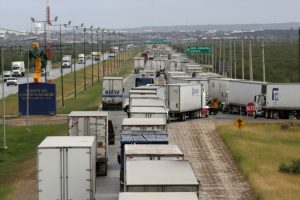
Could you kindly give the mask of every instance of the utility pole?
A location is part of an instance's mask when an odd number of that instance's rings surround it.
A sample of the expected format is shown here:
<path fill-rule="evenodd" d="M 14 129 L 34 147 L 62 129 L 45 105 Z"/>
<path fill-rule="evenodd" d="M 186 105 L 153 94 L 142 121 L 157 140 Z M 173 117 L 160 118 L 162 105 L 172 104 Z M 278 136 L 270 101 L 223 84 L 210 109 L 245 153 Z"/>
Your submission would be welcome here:
<path fill-rule="evenodd" d="M 5 104 L 4 87 L 4 83 L 2 83 L 2 94 L 3 110 L 3 149 L 7 149 L 8 148 L 6 144 L 6 117 Z M 3 76 L 4 66 L 4 60 L 3 56 L 4 56 L 3 48 L 1 48 L 1 66 L 2 70 L 1 68 L 2 74 L 2 80 L 4 80 L 4 74 Z"/>
<path fill-rule="evenodd" d="M 219 45 L 219 70 L 218 71 L 221 76 L 221 60 L 222 56 L 221 58 L 222 52 L 222 43 L 220 38 Z"/>
<path fill-rule="evenodd" d="M 211 62 L 213 70 L 213 72 L 216 72 L 214 64 L 214 43 L 212 39 L 211 41 L 212 52 L 211 55 Z"/>
<path fill-rule="evenodd" d="M 237 76 L 236 72 L 237 74 L 236 68 L 237 64 L 236 59 L 236 42 L 234 39 L 234 76 L 235 80 L 237 77 L 236 74 Z"/>
<path fill-rule="evenodd" d="M 265 65 L 265 56 L 264 52 L 265 46 L 264 47 L 264 42 L 262 39 L 262 57 L 263 71 L 263 82 L 266 82 Z"/>
<path fill-rule="evenodd" d="M 244 66 L 245 68 L 244 63 L 244 44 L 243 39 L 241 44 L 242 52 L 242 78 L 244 81 Z"/>
<path fill-rule="evenodd" d="M 300 81 L 300 27 L 298 30 L 298 60 L 299 74 L 299 83 Z"/>
<path fill-rule="evenodd" d="M 224 39 L 223 50 L 223 63 L 222 74 L 224 77 L 225 73 L 225 51 L 226 43 Z"/>
<path fill-rule="evenodd" d="M 232 40 L 230 40 L 229 43 L 230 46 L 229 51 L 229 56 L 230 70 L 230 78 L 232 78 L 232 73 L 233 75 L 232 71 L 233 67 L 232 66 L 233 62 L 231 61 L 233 61 L 232 56 Z"/>
<path fill-rule="evenodd" d="M 253 73 L 252 58 L 252 49 L 251 40 L 250 38 L 249 45 L 249 80 L 252 81 L 253 81 Z"/>

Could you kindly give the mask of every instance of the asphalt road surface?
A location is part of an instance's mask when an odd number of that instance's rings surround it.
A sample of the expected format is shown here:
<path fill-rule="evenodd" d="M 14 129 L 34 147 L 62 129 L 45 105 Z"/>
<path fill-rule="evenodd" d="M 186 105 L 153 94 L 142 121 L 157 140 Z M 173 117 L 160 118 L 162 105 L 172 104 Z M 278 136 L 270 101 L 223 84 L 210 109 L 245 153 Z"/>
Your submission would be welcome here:
<path fill-rule="evenodd" d="M 14 94 L 18 92 L 18 87 L 16 86 L 7 86 L 5 82 L 4 84 L 4 97 L 6 97 L 11 94 Z M 60 68 L 53 68 L 49 74 L 51 76 L 47 78 L 52 80 L 57 78 L 61 76 L 61 72 Z M 24 77 L 18 77 L 18 84 L 20 84 L 27 83 L 27 78 L 26 76 Z M 80 64 L 76 63 L 76 71 L 80 70 L 80 69 L 84 68 L 84 64 Z M 64 68 L 63 71 L 63 75 L 70 73 L 71 73 L 71 68 Z M 2 89 L 2 84 L 4 83 L 0 83 L 0 99 L 2 99 L 3 90 Z M 104 54 L 103 56 L 102 54 L 101 60 L 107 60 L 108 58 L 108 54 Z M 33 74 L 29 74 L 28 80 L 29 82 L 33 82 Z M 90 65 L 92 64 L 92 60 L 91 59 L 87 59 L 86 62 L 86 66 Z M 41 77 L 41 82 L 43 82 L 45 81 L 45 77 Z M 99 62 L 98 61 L 94 61 L 93 63 L 95 64 Z M 74 69 L 74 63 L 72 66 L 72 69 Z"/>

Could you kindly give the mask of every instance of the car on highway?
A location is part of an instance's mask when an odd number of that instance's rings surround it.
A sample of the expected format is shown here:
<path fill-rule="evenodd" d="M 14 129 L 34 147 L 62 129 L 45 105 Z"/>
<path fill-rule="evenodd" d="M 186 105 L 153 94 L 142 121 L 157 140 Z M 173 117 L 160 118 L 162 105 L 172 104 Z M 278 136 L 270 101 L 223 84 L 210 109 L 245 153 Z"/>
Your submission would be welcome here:
<path fill-rule="evenodd" d="M 45 68 L 41 69 L 41 76 L 45 76 L 46 72 Z M 47 76 L 49 76 L 49 71 L 47 71 Z"/>
<path fill-rule="evenodd" d="M 14 85 L 12 86 L 17 86 L 18 85 L 17 80 L 17 78 L 15 77 L 11 77 L 7 79 L 6 84 L 7 86 Z"/>

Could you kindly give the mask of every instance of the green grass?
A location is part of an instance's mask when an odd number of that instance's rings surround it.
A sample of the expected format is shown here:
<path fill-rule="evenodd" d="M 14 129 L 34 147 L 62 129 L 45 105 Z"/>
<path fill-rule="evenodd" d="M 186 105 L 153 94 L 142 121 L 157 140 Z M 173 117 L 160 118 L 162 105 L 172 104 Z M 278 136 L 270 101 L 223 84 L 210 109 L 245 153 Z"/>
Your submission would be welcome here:
<path fill-rule="evenodd" d="M 6 131 L 7 139 L 7 143 L 8 149 L 4 150 L 1 146 L 0 155 L 0 199 L 5 199 L 6 195 L 7 195 L 13 190 L 13 186 L 14 182 L 18 178 L 18 173 L 22 166 L 21 163 L 27 160 L 31 159 L 35 157 L 36 148 L 41 141 L 47 136 L 52 136 L 65 135 L 67 132 L 67 124 L 59 124 L 54 126 L 52 125 L 30 126 L 31 132 L 27 132 L 24 127 L 19 127 L 7 126 L 7 133 Z M 1 137 L 0 142 L 3 146 L 3 129 L 0 125 L 1 130 L 0 133 Z"/>
<path fill-rule="evenodd" d="M 217 131 L 228 147 L 234 158 L 238 164 L 241 170 L 245 175 L 257 195 L 257 199 L 270 199 L 274 200 L 285 199 L 298 199 L 300 195 L 300 176 L 281 173 L 279 171 L 279 165 L 283 162 L 290 162 L 290 160 L 300 158 L 300 124 L 294 124 L 288 128 L 282 128 L 282 124 L 251 124 L 241 131 L 236 130 L 232 125 L 225 125 L 217 127 Z"/>
<path fill-rule="evenodd" d="M 77 99 L 74 98 L 74 73 L 70 73 L 64 76 L 64 103 L 66 107 L 62 108 L 62 99 L 61 88 L 62 90 L 61 82 L 61 78 L 58 78 L 52 81 L 52 82 L 56 84 L 57 108 L 57 113 L 68 113 L 73 110 L 93 110 L 97 109 L 100 104 L 100 96 L 102 93 L 102 83 L 100 80 L 98 83 L 98 64 L 94 64 L 93 73 L 91 65 L 86 67 L 86 89 L 88 90 L 84 91 L 84 69 L 79 70 L 76 72 L 77 92 Z M 127 60 L 122 60 L 126 64 L 122 64 L 118 71 L 118 76 L 126 77 L 130 74 L 133 69 L 133 62 L 132 58 L 139 52 L 135 50 L 130 52 Z M 6 108 L 6 115 L 18 115 L 18 96 L 15 94 L 9 96 L 5 98 Z M 117 62 L 115 62 L 111 59 L 105 62 L 105 70 L 106 76 L 116 76 L 117 72 L 116 70 L 112 70 L 117 68 Z M 99 77 L 101 80 L 103 66 L 103 62 L 101 62 L 99 66 Z M 3 108 L 4 107 L 0 106 L 0 113 L 3 113 Z M 92 73 L 93 75 L 93 86 L 92 83 Z M 2 105 L 2 100 L 0 100 L 0 105 Z M 115 60 L 120 59 L 117 56 Z M 114 62 L 116 65 L 114 68 Z M 120 58 L 123 58 L 121 55 Z M 110 66 L 110 69 L 107 67 Z"/>

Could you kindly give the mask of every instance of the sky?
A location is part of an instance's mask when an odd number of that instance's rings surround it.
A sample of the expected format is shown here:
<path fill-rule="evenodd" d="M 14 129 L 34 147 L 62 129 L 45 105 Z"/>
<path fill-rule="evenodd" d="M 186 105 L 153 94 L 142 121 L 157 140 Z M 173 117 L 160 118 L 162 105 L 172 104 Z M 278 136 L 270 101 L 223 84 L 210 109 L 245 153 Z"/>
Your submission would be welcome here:
<path fill-rule="evenodd" d="M 79 25 L 83 22 L 87 28 L 90 26 L 116 29 L 146 26 L 162 26 L 185 25 L 229 24 L 277 23 L 286 22 L 300 22 L 300 0 L 105 0 L 50 0 L 51 12 L 51 19 L 58 15 L 58 23 L 67 23 L 70 19 L 73 25 Z M 38 20 L 45 20 L 46 6 L 46 0 L 0 0 L 0 28 L 4 28 L 22 31 L 30 31 L 32 26 L 30 18 L 33 17 Z"/>

